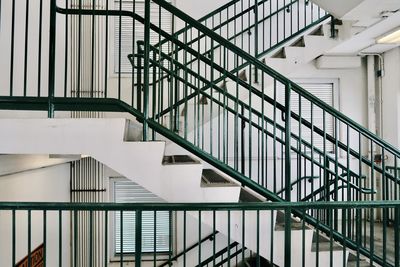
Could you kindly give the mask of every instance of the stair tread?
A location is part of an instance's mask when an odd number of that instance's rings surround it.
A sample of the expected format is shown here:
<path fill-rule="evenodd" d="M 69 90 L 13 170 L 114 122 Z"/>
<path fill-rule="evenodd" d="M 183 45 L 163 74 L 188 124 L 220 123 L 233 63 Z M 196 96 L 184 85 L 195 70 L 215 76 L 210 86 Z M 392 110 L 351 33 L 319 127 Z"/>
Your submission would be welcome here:
<path fill-rule="evenodd" d="M 242 189 L 241 189 L 239 198 L 239 202 L 264 202 L 256 196 L 246 190 Z"/>
<path fill-rule="evenodd" d="M 370 266 L 370 263 L 366 260 L 365 259 L 360 257 L 358 260 L 357 257 L 354 253 L 350 252 L 348 257 L 347 266 L 348 267 L 355 267 L 357 266 L 357 262 L 359 262 L 359 266 L 361 267 L 365 267 Z M 374 266 L 376 265 L 371 265 Z"/>
<path fill-rule="evenodd" d="M 341 245 L 337 244 L 333 239 L 332 241 L 332 245 L 331 247 L 331 242 L 329 238 L 320 233 L 318 235 L 316 231 L 315 230 L 313 235 L 312 242 L 312 249 L 310 249 L 314 252 L 317 251 L 317 240 L 318 242 L 318 251 L 339 251 L 343 249 Z"/>
<path fill-rule="evenodd" d="M 286 58 L 285 48 L 284 47 L 280 49 L 275 53 L 270 57 L 272 58 L 282 58 L 282 59 Z"/>
<path fill-rule="evenodd" d="M 276 222 L 275 227 L 275 231 L 284 231 L 285 229 L 285 216 L 284 212 L 280 211 L 277 211 Z M 291 230 L 303 230 L 303 226 L 306 231 L 307 230 L 311 230 L 311 228 L 307 225 L 305 224 L 303 225 L 303 222 L 291 217 Z"/>
<path fill-rule="evenodd" d="M 178 165 L 195 164 L 199 164 L 201 163 L 197 160 L 188 155 L 167 155 L 163 157 L 162 165 Z"/>
<path fill-rule="evenodd" d="M 301 37 L 290 45 L 292 47 L 305 47 L 305 45 L 304 36 Z"/>
<path fill-rule="evenodd" d="M 309 35 L 320 36 L 324 36 L 323 27 L 321 24 L 320 26 L 319 26 L 314 30 L 309 33 Z"/>
<path fill-rule="evenodd" d="M 202 187 L 219 186 L 237 186 L 237 184 L 231 181 L 225 177 L 214 170 L 212 169 L 203 169 L 202 173 L 201 184 Z"/>

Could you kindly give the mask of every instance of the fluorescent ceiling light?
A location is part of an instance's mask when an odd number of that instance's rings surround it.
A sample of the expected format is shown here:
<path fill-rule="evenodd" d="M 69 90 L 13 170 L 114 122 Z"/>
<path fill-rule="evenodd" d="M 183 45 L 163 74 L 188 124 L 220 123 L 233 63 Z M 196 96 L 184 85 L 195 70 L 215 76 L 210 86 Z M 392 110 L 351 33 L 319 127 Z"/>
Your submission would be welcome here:
<path fill-rule="evenodd" d="M 400 44 L 400 28 L 395 29 L 395 30 L 388 33 L 387 33 L 381 37 L 380 36 L 377 40 L 377 43 L 382 44 Z"/>

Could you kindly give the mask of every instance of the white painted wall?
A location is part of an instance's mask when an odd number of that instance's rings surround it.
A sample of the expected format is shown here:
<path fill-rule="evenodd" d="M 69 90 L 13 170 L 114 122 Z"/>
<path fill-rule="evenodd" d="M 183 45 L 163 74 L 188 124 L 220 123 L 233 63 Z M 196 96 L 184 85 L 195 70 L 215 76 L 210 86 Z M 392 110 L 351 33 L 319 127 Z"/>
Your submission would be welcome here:
<path fill-rule="evenodd" d="M 69 164 L 64 164 L 56 166 L 0 177 L 0 201 L 19 201 L 62 202 L 69 202 L 70 198 L 69 187 Z M 12 231 L 12 215 L 11 211 L 0 211 L 0 234 L 2 238 L 0 242 L 0 266 L 11 266 L 12 247 L 11 245 Z M 58 263 L 58 254 L 59 256 L 58 243 L 59 234 L 58 227 L 58 212 L 47 212 L 47 264 L 55 267 Z M 16 260 L 17 262 L 27 255 L 27 211 L 16 211 Z M 40 211 L 32 211 L 31 219 L 32 241 L 31 246 L 32 250 L 43 243 L 43 213 Z M 62 232 L 63 247 L 61 252 L 63 256 L 63 265 L 68 267 L 70 259 L 70 218 L 68 212 L 63 213 Z"/>
<path fill-rule="evenodd" d="M 400 48 L 396 48 L 384 53 L 385 74 L 382 79 L 383 111 L 383 138 L 390 143 L 397 147 L 400 147 L 400 138 L 399 134 L 400 126 L 400 116 L 399 112 L 400 96 Z"/>

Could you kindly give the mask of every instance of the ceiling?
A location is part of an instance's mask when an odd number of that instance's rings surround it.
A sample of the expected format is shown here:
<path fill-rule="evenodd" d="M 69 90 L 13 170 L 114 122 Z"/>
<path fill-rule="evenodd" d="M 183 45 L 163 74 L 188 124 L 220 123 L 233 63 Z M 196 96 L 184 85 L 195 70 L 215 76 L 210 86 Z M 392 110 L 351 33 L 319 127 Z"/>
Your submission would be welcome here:
<path fill-rule="evenodd" d="M 342 42 L 326 54 L 331 55 L 356 55 L 361 52 L 376 53 L 381 53 L 396 47 L 395 45 L 376 44 L 376 39 L 381 36 L 395 29 L 400 27 L 400 0 L 319 0 L 311 0 L 343 21 L 349 21 L 351 26 L 353 31 L 358 33 L 353 35 L 352 37 Z"/>

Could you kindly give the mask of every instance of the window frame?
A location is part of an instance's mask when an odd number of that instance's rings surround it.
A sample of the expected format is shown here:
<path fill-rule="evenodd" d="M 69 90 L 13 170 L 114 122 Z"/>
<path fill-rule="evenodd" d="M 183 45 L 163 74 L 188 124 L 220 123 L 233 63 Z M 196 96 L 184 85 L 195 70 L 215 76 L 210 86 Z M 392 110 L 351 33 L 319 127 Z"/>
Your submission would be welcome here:
<path fill-rule="evenodd" d="M 115 24 L 113 19 L 109 19 L 108 32 L 109 34 L 108 39 L 109 47 L 107 55 L 109 68 L 108 69 L 108 75 L 109 79 L 117 79 L 121 76 L 121 79 L 131 79 L 132 77 L 132 73 L 123 72 L 119 73 L 120 72 L 115 71 L 115 62 L 114 53 L 116 48 L 115 39 L 115 35 L 117 34 L 115 31 Z M 109 5 L 109 9 L 119 9 L 119 7 L 115 5 L 118 0 L 112 0 Z M 176 23 L 171 22 L 171 28 L 172 32 L 176 32 Z M 176 6 L 176 0 L 169 0 L 170 4 Z M 133 0 L 120 0 L 123 2 L 132 2 Z M 144 2 L 147 0 L 134 0 L 136 1 L 140 2 Z"/>
<path fill-rule="evenodd" d="M 110 211 L 108 216 L 109 220 L 108 221 L 109 233 L 108 237 L 109 251 L 110 258 L 109 259 L 110 262 L 120 262 L 120 253 L 116 253 L 115 241 L 116 237 L 115 220 L 115 211 Z M 174 256 L 176 251 L 176 221 L 175 214 L 173 211 L 171 218 L 171 224 L 170 231 L 171 231 L 170 235 L 172 239 L 172 244 L 170 252 L 156 252 L 156 261 L 165 261 Z M 129 181 L 129 179 L 122 177 L 109 177 L 109 198 L 110 202 L 114 203 L 115 195 L 114 193 L 115 189 L 115 184 L 119 181 Z M 123 253 L 124 262 L 135 262 L 135 253 Z M 141 258 L 145 261 L 154 259 L 154 252 L 142 252 Z"/>
<path fill-rule="evenodd" d="M 340 83 L 340 79 L 338 78 L 291 78 L 292 81 L 300 86 L 302 86 L 302 84 L 332 84 L 332 98 L 333 96 L 332 107 L 335 109 L 340 111 L 340 92 L 339 94 L 340 89 L 339 85 Z M 339 123 L 338 132 L 339 139 L 340 141 L 341 133 L 341 128 Z M 326 153 L 329 155 L 335 155 L 334 151 L 327 151 Z M 333 124 L 333 131 L 335 131 L 334 128 L 334 121 Z M 309 153 L 311 152 L 306 152 Z"/>

